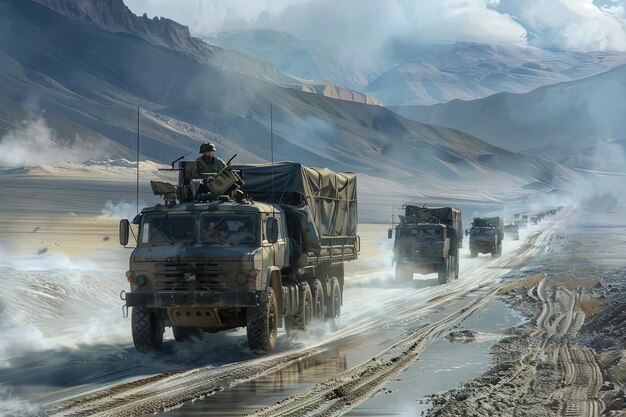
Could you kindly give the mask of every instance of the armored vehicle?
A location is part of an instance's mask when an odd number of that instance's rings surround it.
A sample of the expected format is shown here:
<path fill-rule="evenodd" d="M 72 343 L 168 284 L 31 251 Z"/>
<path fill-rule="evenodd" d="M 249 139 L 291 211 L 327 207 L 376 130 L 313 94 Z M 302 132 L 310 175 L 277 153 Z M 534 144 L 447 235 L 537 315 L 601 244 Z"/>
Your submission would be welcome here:
<path fill-rule="evenodd" d="M 520 240 L 519 228 L 517 224 L 513 223 L 511 224 L 505 225 L 504 230 L 505 236 L 507 236 L 512 240 Z"/>
<path fill-rule="evenodd" d="M 490 253 L 494 257 L 502 255 L 502 244 L 504 233 L 503 221 L 501 217 L 481 218 L 476 217 L 473 220 L 471 229 L 465 234 L 469 234 L 470 240 L 470 251 L 471 257 L 475 258 L 479 254 Z"/>
<path fill-rule="evenodd" d="M 439 284 L 444 284 L 459 276 L 459 249 L 462 243 L 461 222 L 461 210 L 449 207 L 437 207 L 429 208 L 424 206 L 404 205 L 405 215 L 400 217 L 400 224 L 396 226 L 393 254 L 393 261 L 395 265 L 395 276 L 397 281 L 411 281 L 414 273 L 426 274 L 437 272 Z M 389 229 L 388 236 L 391 240 L 394 234 L 393 229 Z"/>
<path fill-rule="evenodd" d="M 153 190 L 165 198 L 166 204 L 143 209 L 133 222 L 138 225 L 137 245 L 130 257 L 130 268 L 127 275 L 131 290 L 121 295 L 131 309 L 132 336 L 137 350 L 143 352 L 160 350 L 165 327 L 172 327 L 176 341 L 233 328 L 246 327 L 248 345 L 254 351 L 273 351 L 276 345 L 277 329 L 284 326 L 289 333 L 297 330 L 304 331 L 314 322 L 328 321 L 333 330 L 338 326 L 343 298 L 344 262 L 357 259 L 360 242 L 357 233 L 357 200 L 356 175 L 352 173 L 336 173 L 324 168 L 311 168 L 289 162 L 272 165 L 228 165 L 217 175 L 206 179 L 199 175 L 197 161 L 181 161 L 178 185 L 153 182 Z M 120 222 L 120 244 L 128 244 L 129 221 Z"/>

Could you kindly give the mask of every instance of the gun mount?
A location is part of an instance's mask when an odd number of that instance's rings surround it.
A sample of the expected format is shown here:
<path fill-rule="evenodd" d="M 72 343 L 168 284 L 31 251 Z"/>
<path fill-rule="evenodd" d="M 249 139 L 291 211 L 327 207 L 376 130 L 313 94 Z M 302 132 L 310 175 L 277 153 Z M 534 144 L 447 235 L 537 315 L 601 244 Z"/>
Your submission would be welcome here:
<path fill-rule="evenodd" d="M 221 200 L 226 201 L 231 200 L 240 202 L 244 200 L 244 194 L 238 189 L 244 185 L 241 172 L 235 170 L 228 164 L 218 173 L 200 173 L 198 161 L 179 161 L 179 168 L 167 169 L 179 172 L 178 184 L 176 185 L 167 182 L 155 181 L 150 182 L 154 195 L 161 195 L 164 199 L 166 205 L 189 202 L 201 202 Z"/>

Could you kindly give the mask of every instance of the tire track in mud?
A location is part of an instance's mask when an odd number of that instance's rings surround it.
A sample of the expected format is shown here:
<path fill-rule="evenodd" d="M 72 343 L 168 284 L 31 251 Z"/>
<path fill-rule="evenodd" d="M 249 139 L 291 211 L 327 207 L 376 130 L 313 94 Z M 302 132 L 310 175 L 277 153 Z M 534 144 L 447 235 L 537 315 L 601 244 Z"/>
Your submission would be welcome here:
<path fill-rule="evenodd" d="M 442 292 L 432 295 L 420 305 L 407 308 L 405 303 L 399 302 L 386 310 L 385 317 L 362 319 L 348 325 L 336 335 L 332 335 L 316 345 L 301 349 L 217 367 L 205 366 L 188 370 L 173 371 L 101 389 L 48 403 L 43 406 L 47 415 L 96 415 L 121 416 L 153 413 L 175 408 L 186 402 L 192 401 L 281 370 L 292 364 L 325 351 L 368 329 L 391 323 L 387 317 L 394 317 L 394 323 L 412 318 L 421 313 L 457 299 L 472 291 L 481 290 L 491 294 L 495 291 L 496 279 L 511 270 L 511 264 L 518 265 L 528 261 L 548 242 L 552 232 L 551 228 L 532 237 L 527 247 L 520 253 L 497 259 L 488 259 L 475 271 L 469 271 L 465 277 L 443 287 Z M 386 381 L 413 363 L 424 349 L 444 332 L 448 323 L 462 320 L 482 305 L 485 299 L 481 299 L 467 307 L 453 313 L 441 321 L 424 327 L 398 341 L 376 357 L 382 361 L 389 357 L 387 366 L 366 363 L 363 376 L 371 374 L 379 376 L 362 382 L 360 378 L 336 391 L 335 395 L 342 398 L 344 392 L 352 398 L 363 399 L 374 393 L 381 385 L 380 381 Z M 413 297 L 416 293 L 407 295 L 407 299 Z"/>
<path fill-rule="evenodd" d="M 556 358 L 554 363 L 562 373 L 562 388 L 553 394 L 551 398 L 557 399 L 561 404 L 559 415 L 566 417 L 592 417 L 599 416 L 604 409 L 604 402 L 597 397 L 603 382 L 602 373 L 592 350 L 571 342 L 578 332 L 584 321 L 584 313 L 579 309 L 580 295 L 578 291 L 574 292 L 566 289 L 556 288 L 554 300 L 549 298 L 548 303 L 562 302 L 563 294 L 567 299 L 567 306 L 558 323 L 562 325 L 556 327 L 553 342 L 555 343 L 546 345 L 545 349 L 552 352 L 552 357 Z"/>
<path fill-rule="evenodd" d="M 246 362 L 216 367 L 208 366 L 181 371 L 170 372 L 100 390 L 79 397 L 50 404 L 44 407 L 45 415 L 58 416 L 131 416 L 158 412 L 174 408 L 185 402 L 201 398 L 244 382 L 252 380 L 282 369 L 298 361 L 320 353 L 324 349 L 312 349 L 304 352 L 290 352 L 261 358 Z"/>
<path fill-rule="evenodd" d="M 468 317 L 490 300 L 497 288 L 492 290 L 469 305 L 449 315 L 436 323 L 430 324 L 411 332 L 389 348 L 367 361 L 300 394 L 293 396 L 254 414 L 258 416 L 301 416 L 305 415 L 330 416 L 343 414 L 376 393 L 379 389 L 397 375 L 405 370 L 417 360 L 422 352 L 434 341 L 443 335 L 450 327 Z"/>

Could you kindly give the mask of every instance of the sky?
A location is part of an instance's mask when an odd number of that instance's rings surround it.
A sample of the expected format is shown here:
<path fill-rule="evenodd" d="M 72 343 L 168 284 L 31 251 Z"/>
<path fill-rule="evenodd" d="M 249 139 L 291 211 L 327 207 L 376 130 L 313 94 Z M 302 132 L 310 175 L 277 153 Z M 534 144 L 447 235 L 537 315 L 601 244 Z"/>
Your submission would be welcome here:
<path fill-rule="evenodd" d="M 303 39 L 314 39 L 326 41 L 345 49 L 381 48 L 394 38 L 402 38 L 424 43 L 465 41 L 501 44 L 530 45 L 549 49 L 587 51 L 610 50 L 626 51 L 626 0 L 227 0 L 124 0 L 129 8 L 139 16 L 145 12 L 150 17 L 159 16 L 168 17 L 188 26 L 194 35 L 212 34 L 222 31 L 260 28 L 284 31 Z"/>

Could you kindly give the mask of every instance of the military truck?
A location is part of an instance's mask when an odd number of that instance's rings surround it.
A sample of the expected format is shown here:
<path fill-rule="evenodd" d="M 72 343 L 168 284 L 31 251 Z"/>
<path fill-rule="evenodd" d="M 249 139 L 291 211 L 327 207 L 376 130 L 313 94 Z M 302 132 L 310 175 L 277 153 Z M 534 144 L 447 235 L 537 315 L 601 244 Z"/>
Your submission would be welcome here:
<path fill-rule="evenodd" d="M 517 224 L 513 223 L 504 226 L 504 230 L 505 236 L 507 236 L 512 240 L 520 240 L 519 227 Z"/>
<path fill-rule="evenodd" d="M 470 256 L 474 258 L 481 254 L 490 253 L 494 257 L 502 255 L 502 243 L 504 236 L 503 218 L 499 217 L 483 218 L 477 217 L 473 219 L 471 230 L 465 232 L 470 236 Z"/>
<path fill-rule="evenodd" d="M 404 205 L 405 214 L 400 217 L 400 222 L 395 229 L 395 238 L 393 252 L 393 261 L 395 265 L 395 277 L 397 281 L 411 281 L 414 273 L 426 274 L 437 272 L 439 284 L 444 284 L 459 277 L 459 249 L 462 245 L 461 218 L 461 209 L 446 207 L 432 207 Z M 388 229 L 388 236 L 390 240 L 394 235 L 394 229 Z"/>
<path fill-rule="evenodd" d="M 535 215 L 530 217 L 530 223 L 533 225 L 537 225 L 540 221 L 540 217 L 539 215 Z"/>
<path fill-rule="evenodd" d="M 254 351 L 269 352 L 275 350 L 278 328 L 285 327 L 288 333 L 307 330 L 312 323 L 327 321 L 334 330 L 339 325 L 344 285 L 344 262 L 357 259 L 360 243 L 357 233 L 357 189 L 355 173 L 337 173 L 324 168 L 312 168 L 289 162 L 272 165 L 228 165 L 218 175 L 203 179 L 196 161 L 180 161 L 178 185 L 152 182 L 153 190 L 165 198 L 166 204 L 144 208 L 132 223 L 138 225 L 137 245 L 130 256 L 130 269 L 126 274 L 131 290 L 122 294 L 126 308 L 132 308 L 131 319 L 132 334 L 135 347 L 140 352 L 158 351 L 162 344 L 164 328 L 170 326 L 177 341 L 234 328 L 246 327 L 248 345 Z M 127 219 L 120 222 L 120 244 L 128 245 L 130 225 Z"/>

